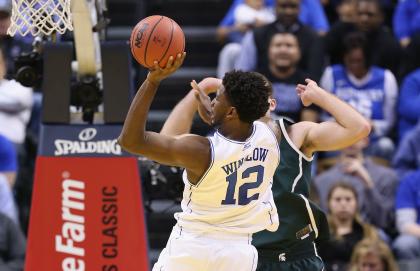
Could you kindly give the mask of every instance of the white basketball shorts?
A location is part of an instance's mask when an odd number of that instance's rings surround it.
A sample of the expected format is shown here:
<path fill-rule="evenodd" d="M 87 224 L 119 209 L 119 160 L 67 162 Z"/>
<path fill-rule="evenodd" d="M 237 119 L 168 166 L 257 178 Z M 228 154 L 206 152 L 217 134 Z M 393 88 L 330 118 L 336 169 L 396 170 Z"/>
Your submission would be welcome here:
<path fill-rule="evenodd" d="M 258 258 L 257 250 L 251 243 L 251 235 L 243 235 L 223 233 L 223 232 L 200 233 L 188 231 L 177 225 L 175 225 L 166 246 L 162 251 L 157 262 L 151 271 L 255 271 L 257 266 Z"/>

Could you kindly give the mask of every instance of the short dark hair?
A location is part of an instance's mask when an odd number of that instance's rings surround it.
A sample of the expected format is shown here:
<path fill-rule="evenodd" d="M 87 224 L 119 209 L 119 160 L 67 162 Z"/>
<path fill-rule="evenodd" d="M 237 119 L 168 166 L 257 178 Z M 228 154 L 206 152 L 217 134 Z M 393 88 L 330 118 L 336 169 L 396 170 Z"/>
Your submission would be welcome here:
<path fill-rule="evenodd" d="M 251 123 L 265 115 L 265 114 L 269 108 L 268 98 L 272 92 L 272 86 L 268 79 L 262 75 L 256 72 L 247 72 L 234 70 L 225 74 L 223 81 L 223 85 L 229 101 L 236 109 L 240 120 L 244 122 Z"/>

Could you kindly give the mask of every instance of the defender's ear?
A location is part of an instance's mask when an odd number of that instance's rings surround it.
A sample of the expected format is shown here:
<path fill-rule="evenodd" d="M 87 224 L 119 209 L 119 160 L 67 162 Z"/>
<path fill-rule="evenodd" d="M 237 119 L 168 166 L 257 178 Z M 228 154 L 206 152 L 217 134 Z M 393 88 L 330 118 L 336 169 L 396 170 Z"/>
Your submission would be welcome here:
<path fill-rule="evenodd" d="M 270 112 L 274 111 L 277 105 L 277 103 L 275 99 L 274 98 L 270 98 L 268 99 L 269 105 L 269 110 Z"/>

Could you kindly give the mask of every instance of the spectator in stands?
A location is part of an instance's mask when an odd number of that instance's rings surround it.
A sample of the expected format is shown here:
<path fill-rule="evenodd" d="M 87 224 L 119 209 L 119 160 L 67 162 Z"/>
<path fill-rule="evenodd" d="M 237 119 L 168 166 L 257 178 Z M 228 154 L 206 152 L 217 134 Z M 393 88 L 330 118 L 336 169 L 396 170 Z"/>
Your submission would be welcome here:
<path fill-rule="evenodd" d="M 390 249 L 387 244 L 379 239 L 365 239 L 356 244 L 352 254 L 350 266 L 350 271 L 397 271 L 399 270 L 398 266 Z"/>
<path fill-rule="evenodd" d="M 367 47 L 365 36 L 359 32 L 352 32 L 345 39 L 345 44 L 343 50 L 343 64 L 338 64 L 327 67 L 322 77 L 320 85 L 325 89 L 329 90 L 343 100 L 349 103 L 372 123 L 371 142 L 368 150 L 372 155 L 391 160 L 395 148 L 393 143 L 389 136 L 391 130 L 395 122 L 396 116 L 396 107 L 398 91 L 398 87 L 396 79 L 392 72 L 372 65 L 369 61 L 369 53 Z M 323 117 L 328 118 L 327 114 Z"/>
<path fill-rule="evenodd" d="M 393 160 L 393 166 L 396 170 L 400 178 L 408 174 L 420 169 L 420 120 L 417 124 L 412 130 L 407 133 L 401 141 Z"/>
<path fill-rule="evenodd" d="M 406 47 L 410 42 L 413 35 L 420 32 L 420 2 L 417 0 L 405 0 L 403 1 L 399 1 L 395 9 L 393 20 L 393 28 L 395 35 L 398 39 L 402 47 Z"/>
<path fill-rule="evenodd" d="M 346 270 L 346 267 L 350 261 L 352 251 L 354 246 L 361 240 L 365 238 L 378 239 L 379 237 L 375 228 L 369 224 L 363 222 L 358 213 L 358 209 L 359 205 L 356 191 L 350 184 L 339 182 L 330 188 L 327 199 L 328 203 L 328 221 L 330 228 L 330 232 L 331 236 L 329 241 L 321 244 L 319 250 L 321 257 L 324 261 L 327 271 L 332 270 L 336 271 L 341 270 Z"/>
<path fill-rule="evenodd" d="M 9 218 L 5 214 L 0 213 L 0 270 L 5 271 L 23 271 L 24 267 L 24 262 L 26 245 L 26 241 L 24 236 L 19 226 L 18 226 Z"/>
<path fill-rule="evenodd" d="M 354 0 L 344 0 L 337 4 L 336 10 L 338 17 L 339 22 L 354 23 L 356 20 L 356 1 Z"/>
<path fill-rule="evenodd" d="M 17 156 L 15 146 L 8 140 L 4 137 L 0 135 L 0 212 L 6 215 L 17 225 L 19 225 L 18 214 L 16 203 L 14 197 L 12 190 L 16 178 L 17 164 Z"/>
<path fill-rule="evenodd" d="M 411 42 L 407 45 L 407 47 L 403 49 L 403 56 L 401 66 L 401 73 L 400 71 L 401 77 L 402 77 L 406 76 L 420 67 L 420 33 L 418 33 L 411 38 Z"/>
<path fill-rule="evenodd" d="M 236 0 L 231 7 L 223 20 L 217 30 L 217 37 L 222 43 L 228 37 L 229 42 L 237 43 L 241 42 L 244 34 L 248 31 L 254 28 L 274 21 L 275 17 L 274 8 L 266 5 L 263 0 Z"/>
<path fill-rule="evenodd" d="M 319 79 L 324 66 L 324 56 L 322 42 L 321 38 L 309 27 L 302 24 L 299 20 L 298 16 L 300 8 L 300 0 L 276 0 L 276 21 L 270 24 L 255 29 L 246 34 L 242 42 L 242 48 L 234 68 L 246 71 L 260 70 L 268 66 L 267 50 L 270 42 L 273 35 L 280 32 L 289 32 L 295 34 L 298 39 L 301 51 L 301 58 L 298 66 L 304 71 L 308 73 L 312 78 Z"/>
<path fill-rule="evenodd" d="M 246 0 L 242 3 L 238 3 L 233 11 L 233 25 L 228 27 L 219 27 L 217 32 L 220 40 L 229 33 L 231 42 L 224 46 L 219 55 L 217 76 L 222 79 L 225 73 L 233 70 L 235 62 L 241 50 L 241 46 L 240 43 L 245 32 L 272 22 L 275 20 L 275 16 L 274 9 L 264 6 L 264 0 Z"/>
<path fill-rule="evenodd" d="M 402 69 L 401 73 L 403 77 L 404 76 L 410 73 L 420 66 L 420 1 L 416 0 L 406 0 L 404 1 L 400 0 L 397 5 L 394 13 L 393 20 L 393 24 L 394 32 L 404 50 L 404 57 L 402 63 Z"/>
<path fill-rule="evenodd" d="M 333 185 L 339 182 L 344 182 L 349 184 L 356 189 L 361 215 L 365 221 L 383 229 L 391 231 L 394 219 L 394 201 L 398 178 L 392 169 L 377 164 L 371 159 L 364 156 L 363 151 L 368 145 L 369 139 L 365 138 L 356 143 L 350 147 L 342 150 L 338 159 L 338 163 L 315 178 L 314 182 L 319 194 L 321 207 L 326 211 L 328 204 L 328 192 Z"/>
<path fill-rule="evenodd" d="M 1 213 L 9 217 L 16 225 L 20 225 L 18 212 L 16 204 L 12 190 L 9 184 L 5 175 L 0 172 L 0 213 Z"/>
<path fill-rule="evenodd" d="M 249 30 L 249 28 L 243 25 L 238 25 L 235 21 L 235 15 L 238 12 L 237 7 L 241 5 L 245 2 L 249 2 L 250 1 L 244 0 L 234 0 L 232 4 L 227 13 L 219 25 L 217 32 L 217 36 L 219 41 L 223 42 L 227 39 L 228 42 L 240 42 L 245 32 L 247 32 L 243 30 Z M 319 1 L 307 0 L 302 0 L 301 7 L 299 14 L 299 20 L 304 24 L 312 28 L 319 33 L 326 33 L 329 29 L 329 25 L 323 9 Z M 276 5 L 276 0 L 254 0 L 250 2 L 254 2 L 259 2 L 269 8 L 274 9 Z"/>
<path fill-rule="evenodd" d="M 387 27 L 383 25 L 384 17 L 380 2 L 377 0 L 358 0 L 356 8 L 356 19 L 355 23 L 339 22 L 334 25 L 326 36 L 325 42 L 326 46 L 326 50 L 332 64 L 342 63 L 343 55 L 345 44 L 344 38 L 350 33 L 356 31 L 360 31 L 364 33 L 367 39 L 368 49 L 370 55 L 368 62 L 374 65 L 391 70 L 394 74 L 399 75 L 399 64 L 401 53 L 400 47 L 398 42 L 394 37 L 392 33 Z"/>
<path fill-rule="evenodd" d="M 0 135 L 2 135 L 12 142 L 18 147 L 24 142 L 26 131 L 26 126 L 30 117 L 33 100 L 32 96 L 33 92 L 31 88 L 24 87 L 19 83 L 14 80 L 9 80 L 5 79 L 6 71 L 6 62 L 3 51 L 0 50 L 0 124 Z"/>
<path fill-rule="evenodd" d="M 397 227 L 400 234 L 396 239 L 394 243 L 394 249 L 398 259 L 407 260 L 420 259 L 420 167 L 417 171 L 408 174 L 401 179 L 396 198 L 396 209 Z"/>
<path fill-rule="evenodd" d="M 296 85 L 305 82 L 305 79 L 309 77 L 297 66 L 301 55 L 297 37 L 291 33 L 286 32 L 274 34 L 271 39 L 267 53 L 269 61 L 269 65 L 261 70 L 258 71 L 263 74 L 272 82 L 273 88 L 273 97 L 276 101 L 276 107 L 273 113 L 278 116 L 285 117 L 295 122 L 303 120 L 317 122 L 318 118 L 319 112 L 315 106 L 307 107 L 303 107 L 299 96 L 296 95 Z"/>
<path fill-rule="evenodd" d="M 25 42 L 23 39 L 11 37 L 7 35 L 7 30 L 10 25 L 10 19 L 12 7 L 12 3 L 11 0 L 0 0 L 0 47 L 3 48 L 7 69 L 6 78 L 10 79 L 13 77 L 14 69 L 14 59 L 18 56 L 23 52 L 30 51 L 31 47 L 29 43 Z"/>
<path fill-rule="evenodd" d="M 13 188 L 16 178 L 16 174 L 18 166 L 17 159 L 16 149 L 12 142 L 11 142 L 6 138 L 4 136 L 0 135 L 0 173 L 4 175 L 7 180 L 8 183 L 10 188 Z"/>
<path fill-rule="evenodd" d="M 420 116 L 420 70 L 419 68 L 405 77 L 402 84 L 399 96 L 398 115 L 398 131 L 399 141 L 401 141 L 406 133 L 414 128 Z"/>

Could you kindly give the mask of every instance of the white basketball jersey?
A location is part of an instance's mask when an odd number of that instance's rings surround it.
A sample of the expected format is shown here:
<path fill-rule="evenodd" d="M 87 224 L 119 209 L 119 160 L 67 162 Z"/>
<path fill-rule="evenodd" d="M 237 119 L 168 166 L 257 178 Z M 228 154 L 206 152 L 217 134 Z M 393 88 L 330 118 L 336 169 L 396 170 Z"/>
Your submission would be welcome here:
<path fill-rule="evenodd" d="M 273 231 L 277 229 L 279 224 L 276 206 L 275 206 L 271 189 L 273 175 L 279 163 L 280 155 L 277 140 L 274 134 L 265 123 L 255 121 L 252 135 L 244 142 L 234 141 L 226 138 L 218 132 L 209 137 L 212 157 L 210 166 L 198 183 L 194 186 L 188 181 L 186 171 L 184 171 L 183 179 L 185 186 L 181 205 L 183 212 L 174 214 L 179 226 L 194 230 L 206 232 L 211 231 L 221 231 L 235 233 L 254 233 L 266 229 Z"/>

